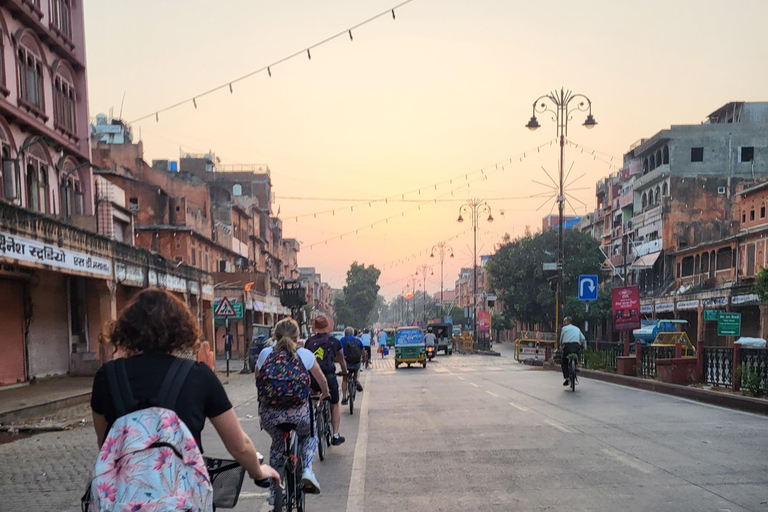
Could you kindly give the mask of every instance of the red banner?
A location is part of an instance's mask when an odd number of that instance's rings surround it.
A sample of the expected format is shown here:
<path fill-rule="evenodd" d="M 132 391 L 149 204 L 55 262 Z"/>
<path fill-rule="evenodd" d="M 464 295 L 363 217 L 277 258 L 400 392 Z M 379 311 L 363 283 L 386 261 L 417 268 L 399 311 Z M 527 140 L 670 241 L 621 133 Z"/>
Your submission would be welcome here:
<path fill-rule="evenodd" d="M 641 327 L 640 314 L 640 295 L 638 286 L 627 286 L 629 287 L 615 288 L 612 289 L 612 304 L 614 324 L 614 330 L 618 331 L 631 330 L 636 329 Z"/>
<path fill-rule="evenodd" d="M 491 326 L 491 313 L 488 311 L 479 311 L 478 316 L 479 332 L 490 332 Z"/>

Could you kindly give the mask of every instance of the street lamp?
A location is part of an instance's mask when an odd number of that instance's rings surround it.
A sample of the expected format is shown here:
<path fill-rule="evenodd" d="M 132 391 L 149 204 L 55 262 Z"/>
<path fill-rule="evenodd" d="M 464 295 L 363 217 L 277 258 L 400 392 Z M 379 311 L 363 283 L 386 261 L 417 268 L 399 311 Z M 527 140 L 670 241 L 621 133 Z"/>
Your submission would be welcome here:
<path fill-rule="evenodd" d="M 423 325 L 422 327 L 426 326 L 426 285 L 427 271 L 429 271 L 429 275 L 434 275 L 431 267 L 425 264 L 424 264 L 417 268 L 416 275 L 421 275 L 423 282 L 423 298 L 422 296 L 423 304 Z M 414 304 L 415 302 L 415 296 L 414 298 Z"/>
<path fill-rule="evenodd" d="M 493 222 L 493 218 L 490 206 L 484 200 L 475 198 L 469 200 L 459 208 L 459 215 L 457 220 L 460 224 L 464 220 L 462 214 L 471 214 L 474 240 L 473 251 L 473 339 L 476 344 L 478 340 L 477 323 L 477 229 L 480 213 L 488 213 L 487 222 Z"/>
<path fill-rule="evenodd" d="M 563 277 L 564 251 L 564 205 L 565 201 L 564 190 L 564 152 L 565 138 L 568 132 L 568 122 L 576 111 L 588 112 L 588 116 L 582 125 L 590 129 L 598 124 L 591 112 L 591 99 L 580 93 L 575 94 L 569 90 L 562 89 L 558 92 L 554 91 L 538 98 L 533 102 L 532 116 L 526 126 L 529 130 L 534 131 L 540 127 L 535 114 L 549 112 L 556 122 L 556 128 L 560 143 L 559 178 L 559 194 L 557 199 L 559 213 L 558 236 L 557 294 L 556 299 L 556 336 L 559 341 L 562 327 L 562 310 L 564 302 Z"/>
<path fill-rule="evenodd" d="M 444 267 L 444 260 L 447 253 L 452 259 L 454 255 L 452 247 L 445 242 L 440 242 L 431 249 L 430 257 L 434 258 L 437 251 L 440 262 L 440 299 L 441 321 L 444 314 L 444 300 L 443 295 L 444 273 L 443 271 Z"/>

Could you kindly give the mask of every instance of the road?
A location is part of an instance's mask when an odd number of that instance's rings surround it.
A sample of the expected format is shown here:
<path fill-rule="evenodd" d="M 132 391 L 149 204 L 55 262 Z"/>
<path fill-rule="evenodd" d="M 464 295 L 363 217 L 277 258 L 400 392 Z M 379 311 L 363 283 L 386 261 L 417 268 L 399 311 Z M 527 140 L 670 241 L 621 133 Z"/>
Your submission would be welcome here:
<path fill-rule="evenodd" d="M 330 449 L 327 459 L 315 468 L 324 493 L 307 499 L 310 512 L 343 512 L 507 510 L 640 511 L 768 511 L 768 422 L 765 417 L 710 406 L 674 397 L 583 379 L 575 393 L 565 390 L 557 374 L 513 362 L 507 348 L 501 358 L 477 356 L 439 356 L 428 368 L 394 369 L 391 359 L 374 361 L 374 369 L 363 373 L 364 393 L 354 416 L 343 413 L 342 432 L 348 442 Z M 0 446 L 0 511 L 80 510 L 76 502 L 82 492 L 84 477 L 96 454 L 91 432 L 81 429 L 69 432 L 45 434 Z M 226 386 L 245 428 L 261 452 L 268 453 L 269 439 L 259 428 L 252 376 L 234 376 Z M 268 510 L 265 492 L 246 480 L 237 511 Z M 226 455 L 210 426 L 203 431 L 207 455 Z"/>

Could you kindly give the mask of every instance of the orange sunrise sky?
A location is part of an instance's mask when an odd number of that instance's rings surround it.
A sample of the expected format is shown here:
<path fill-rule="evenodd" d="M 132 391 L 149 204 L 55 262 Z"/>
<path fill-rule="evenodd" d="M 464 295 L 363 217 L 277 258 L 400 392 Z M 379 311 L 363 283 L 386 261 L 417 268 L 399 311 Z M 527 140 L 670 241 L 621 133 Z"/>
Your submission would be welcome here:
<path fill-rule="evenodd" d="M 569 127 L 569 139 L 591 150 L 566 148 L 566 172 L 572 165 L 569 214 L 593 210 L 596 181 L 621 167 L 621 156 L 633 142 L 674 124 L 696 124 L 727 101 L 768 101 L 768 3 L 764 0 L 677 0 L 633 2 L 611 1 L 414 0 L 395 11 L 353 31 L 354 42 L 346 34 L 301 56 L 272 67 L 272 78 L 263 72 L 210 95 L 154 117 L 154 112 L 279 60 L 398 4 L 397 0 L 216 0 L 84 0 L 90 112 L 120 115 L 128 122 L 149 114 L 150 118 L 132 124 L 135 139 L 142 138 L 148 162 L 155 158 L 179 159 L 179 152 L 214 152 L 223 163 L 268 164 L 285 236 L 301 240 L 300 266 L 314 266 L 333 287 L 342 287 L 348 267 L 354 261 L 382 268 L 381 293 L 389 299 L 402 292 L 408 277 L 423 263 L 432 264 L 436 273 L 427 280 L 427 291 L 439 291 L 439 262 L 428 257 L 433 245 L 448 239 L 457 257 L 445 261 L 445 289 L 452 289 L 459 267 L 472 265 L 471 223 L 457 224 L 458 209 L 469 196 L 488 199 L 496 222 L 479 222 L 478 254 L 488 254 L 505 233 L 518 237 L 527 226 L 538 230 L 542 217 L 556 210 L 544 184 L 557 173 L 556 123 L 540 114 L 541 129 L 531 133 L 525 128 L 534 99 L 562 86 L 590 97 L 598 127 L 589 131 L 581 126 L 586 114 L 576 113 Z"/>

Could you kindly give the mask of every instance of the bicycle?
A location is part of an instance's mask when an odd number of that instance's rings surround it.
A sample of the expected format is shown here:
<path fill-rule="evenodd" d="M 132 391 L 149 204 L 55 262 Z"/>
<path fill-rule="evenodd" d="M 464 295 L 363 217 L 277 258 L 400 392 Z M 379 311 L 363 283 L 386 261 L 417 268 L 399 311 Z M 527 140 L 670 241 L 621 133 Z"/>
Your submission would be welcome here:
<path fill-rule="evenodd" d="M 343 377 L 346 376 L 348 380 L 347 387 L 347 398 L 349 406 L 350 411 L 350 415 L 354 415 L 354 401 L 357 391 L 357 385 L 356 371 L 354 372 L 348 372 L 347 374 L 341 373 L 336 374 Z"/>
<path fill-rule="evenodd" d="M 331 443 L 332 438 L 331 423 L 331 416 L 329 403 L 329 399 L 325 399 L 320 403 L 316 405 L 315 401 L 320 402 L 320 395 L 312 395 L 312 401 L 315 430 L 318 437 L 318 454 L 321 461 L 325 459 L 326 452 L 328 447 Z"/>
<path fill-rule="evenodd" d="M 229 509 L 233 508 L 237 505 L 245 474 L 245 470 L 236 460 L 205 457 L 204 459 L 213 491 L 213 508 L 214 512 L 218 508 L 225 508 Z M 256 485 L 265 488 L 270 486 L 270 479 L 255 481 Z M 259 463 L 263 463 L 264 458 L 261 454 L 257 452 Z"/>
<path fill-rule="evenodd" d="M 285 448 L 279 459 L 276 469 L 282 481 L 282 485 L 274 490 L 274 512 L 292 512 L 293 508 L 298 512 L 305 512 L 305 492 L 301 485 L 301 475 L 303 467 L 303 461 L 298 446 L 298 437 L 295 430 L 297 425 L 290 423 L 277 424 L 277 428 L 283 432 L 285 443 Z"/>
<path fill-rule="evenodd" d="M 571 388 L 574 393 L 575 391 L 575 387 L 577 383 L 576 371 L 576 367 L 578 359 L 578 354 L 574 353 L 569 353 L 567 356 L 569 367 L 569 379 Z"/>

